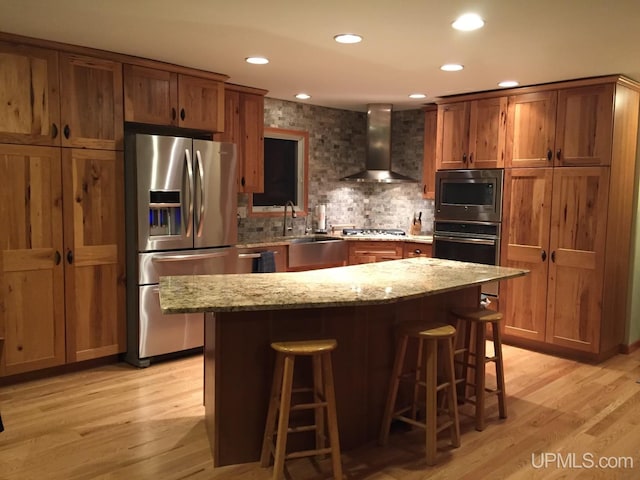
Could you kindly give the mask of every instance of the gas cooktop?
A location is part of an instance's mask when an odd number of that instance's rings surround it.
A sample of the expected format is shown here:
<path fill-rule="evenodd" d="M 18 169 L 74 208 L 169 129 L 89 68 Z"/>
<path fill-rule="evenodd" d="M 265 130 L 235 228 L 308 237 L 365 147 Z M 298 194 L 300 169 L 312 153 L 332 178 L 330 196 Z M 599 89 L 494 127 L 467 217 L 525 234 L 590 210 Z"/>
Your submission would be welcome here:
<path fill-rule="evenodd" d="M 346 228 L 341 232 L 346 236 L 372 236 L 376 235 L 381 236 L 403 236 L 407 234 L 401 229 L 380 229 L 358 228 Z"/>

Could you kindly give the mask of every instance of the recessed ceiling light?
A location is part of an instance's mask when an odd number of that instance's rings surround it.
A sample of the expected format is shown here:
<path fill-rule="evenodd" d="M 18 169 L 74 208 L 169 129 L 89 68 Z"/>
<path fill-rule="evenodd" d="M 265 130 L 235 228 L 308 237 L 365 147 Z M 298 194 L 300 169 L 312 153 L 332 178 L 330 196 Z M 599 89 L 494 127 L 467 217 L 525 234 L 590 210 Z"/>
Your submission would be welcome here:
<path fill-rule="evenodd" d="M 312 97 L 308 94 L 304 93 L 299 93 L 295 95 L 295 98 L 299 99 L 304 100 L 310 99 Z"/>
<path fill-rule="evenodd" d="M 422 99 L 426 98 L 426 94 L 420 93 L 413 93 L 409 95 L 409 98 L 416 99 Z"/>
<path fill-rule="evenodd" d="M 498 83 L 498 86 L 505 88 L 511 87 L 515 87 L 519 85 L 519 82 L 510 80 L 506 81 L 503 81 Z"/>
<path fill-rule="evenodd" d="M 268 58 L 262 57 L 248 57 L 244 59 L 247 63 L 259 65 L 268 64 L 269 62 Z"/>
<path fill-rule="evenodd" d="M 445 64 L 440 67 L 442 71 L 459 71 L 463 69 L 464 68 L 463 65 L 459 64 Z"/>
<path fill-rule="evenodd" d="M 362 36 L 355 34 L 348 33 L 346 34 L 341 34 L 334 36 L 334 40 L 339 43 L 348 44 L 358 43 L 362 41 Z"/>
<path fill-rule="evenodd" d="M 459 17 L 452 23 L 452 27 L 457 30 L 464 31 L 470 31 L 478 29 L 484 26 L 484 20 L 478 15 L 474 13 L 468 13 Z"/>

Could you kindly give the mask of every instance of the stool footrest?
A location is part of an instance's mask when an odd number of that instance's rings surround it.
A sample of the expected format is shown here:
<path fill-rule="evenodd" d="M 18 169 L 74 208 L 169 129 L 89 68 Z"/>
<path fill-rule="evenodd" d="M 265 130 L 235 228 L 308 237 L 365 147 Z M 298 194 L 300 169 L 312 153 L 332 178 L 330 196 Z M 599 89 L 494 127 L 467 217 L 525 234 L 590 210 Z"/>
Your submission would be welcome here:
<path fill-rule="evenodd" d="M 311 409 L 328 406 L 326 401 L 321 401 L 323 402 L 315 402 L 311 403 L 299 404 L 291 406 L 290 411 L 306 410 Z"/>
<path fill-rule="evenodd" d="M 314 423 L 313 425 L 309 425 L 299 426 L 290 427 L 287 429 L 287 433 L 298 433 L 310 431 L 315 431 L 317 427 Z"/>
<path fill-rule="evenodd" d="M 328 448 L 308 450 L 302 451 L 293 452 L 286 454 L 285 459 L 286 460 L 290 459 L 307 457 L 311 456 L 328 454 L 332 452 L 332 448 L 328 447 Z"/>

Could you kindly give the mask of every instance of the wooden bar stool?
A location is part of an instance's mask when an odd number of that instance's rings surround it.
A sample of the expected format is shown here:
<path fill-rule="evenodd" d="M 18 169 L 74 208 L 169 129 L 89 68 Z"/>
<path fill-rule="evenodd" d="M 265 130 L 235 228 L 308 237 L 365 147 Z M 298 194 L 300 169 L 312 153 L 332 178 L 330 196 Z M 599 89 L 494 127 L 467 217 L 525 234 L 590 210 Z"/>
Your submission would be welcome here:
<path fill-rule="evenodd" d="M 475 430 L 482 431 L 485 427 L 485 400 L 487 394 L 497 394 L 500 418 L 507 418 L 503 361 L 500 325 L 503 315 L 495 311 L 484 309 L 470 308 L 472 309 L 454 309 L 450 314 L 457 319 L 456 328 L 458 335 L 464 334 L 462 345 L 455 352 L 456 359 L 455 363 L 461 366 L 461 375 L 455 382 L 462 385 L 458 391 L 462 402 L 467 401 L 475 405 Z M 495 363 L 496 380 L 496 389 L 490 389 L 486 387 L 486 365 L 491 362 Z M 493 354 L 490 358 L 486 356 L 486 324 L 491 324 L 492 328 Z M 474 384 L 468 381 L 468 368 L 474 369 Z M 473 390 L 473 395 L 467 395 L 467 387 Z M 472 337 L 476 338 L 472 347 Z M 462 354 L 462 361 L 458 358 Z"/>
<path fill-rule="evenodd" d="M 283 479 L 285 460 L 318 455 L 331 454 L 334 479 L 342 480 L 342 473 L 334 385 L 332 370 L 331 353 L 338 345 L 335 339 L 285 342 L 275 342 L 270 345 L 276 352 L 276 361 L 261 455 L 261 467 L 268 467 L 273 454 L 274 459 L 273 480 Z M 293 375 L 296 356 L 312 356 L 313 388 L 293 389 Z M 315 431 L 316 442 L 315 449 L 286 453 L 288 433 L 308 432 Z M 290 427 L 289 422 L 290 411 L 314 409 L 315 425 Z M 292 404 L 291 400 L 292 394 L 313 392 L 313 401 L 309 403 Z M 325 421 L 328 434 L 329 446 L 326 448 Z M 274 443 L 274 433 L 276 438 Z"/>
<path fill-rule="evenodd" d="M 460 435 L 455 384 L 453 345 L 453 339 L 456 331 L 453 326 L 442 324 L 408 323 L 399 325 L 400 331 L 390 383 L 389 391 L 380 433 L 379 443 L 384 446 L 388 441 L 390 428 L 392 420 L 397 420 L 426 429 L 426 463 L 433 466 L 436 462 L 437 444 L 437 434 L 448 428 L 450 433 L 452 447 L 460 447 Z M 413 385 L 413 396 L 411 405 L 395 410 L 400 381 L 407 381 Z M 417 340 L 418 355 L 415 370 L 405 371 L 405 357 L 409 339 Z M 437 393 L 446 389 L 446 409 L 442 409 L 448 417 L 441 425 L 437 425 L 438 417 Z M 443 382 L 438 384 L 438 347 L 439 341 L 443 347 L 444 369 L 445 377 Z M 425 387 L 425 400 L 424 409 L 420 411 L 419 388 Z M 419 413 L 424 417 L 421 421 Z"/>

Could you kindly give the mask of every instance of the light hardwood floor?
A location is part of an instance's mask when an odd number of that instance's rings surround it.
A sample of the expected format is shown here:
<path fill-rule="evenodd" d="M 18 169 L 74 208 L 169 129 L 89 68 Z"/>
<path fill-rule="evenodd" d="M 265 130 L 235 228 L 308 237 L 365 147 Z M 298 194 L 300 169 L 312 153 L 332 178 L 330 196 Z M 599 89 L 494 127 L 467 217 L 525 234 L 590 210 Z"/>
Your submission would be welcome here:
<path fill-rule="evenodd" d="M 203 422 L 202 391 L 202 357 L 197 356 L 154 365 L 146 369 L 136 369 L 124 363 L 0 388 L 0 406 L 6 430 L 0 434 L 0 480 L 54 480 L 107 479 L 199 480 L 210 479 L 268 480 L 272 470 L 260 468 L 257 463 L 214 469 Z M 345 478 L 362 480 L 483 479 L 640 479 L 640 372 L 640 351 L 630 355 L 619 355 L 600 365 L 590 365 L 504 346 L 509 419 L 498 421 L 496 399 L 491 400 L 490 420 L 484 432 L 475 432 L 471 416 L 462 415 L 462 446 L 454 450 L 440 450 L 438 466 L 427 467 L 424 461 L 423 435 L 421 431 L 393 434 L 388 447 L 370 446 L 343 454 Z M 287 462 L 288 474 L 292 480 L 311 480 L 332 478 L 329 460 L 315 464 L 306 459 Z M 575 466 L 589 467 L 588 463 L 628 457 L 633 464 L 616 468 L 568 468 L 571 455 L 575 455 Z M 551 454 L 561 454 L 561 461 L 552 462 Z M 546 468 L 537 468 L 545 458 L 549 461 Z"/>

